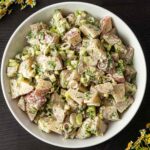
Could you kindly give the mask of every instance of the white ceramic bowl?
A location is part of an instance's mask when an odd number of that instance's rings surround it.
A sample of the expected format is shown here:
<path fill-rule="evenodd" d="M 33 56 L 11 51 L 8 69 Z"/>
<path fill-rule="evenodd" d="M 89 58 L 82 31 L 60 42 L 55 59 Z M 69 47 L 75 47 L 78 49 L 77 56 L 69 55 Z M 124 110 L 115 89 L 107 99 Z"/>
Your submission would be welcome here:
<path fill-rule="evenodd" d="M 138 110 L 142 101 L 144 95 L 146 84 L 147 75 L 146 70 L 146 65 L 142 49 L 136 37 L 127 24 L 114 14 L 107 10 L 101 7 L 94 5 L 86 3 L 78 2 L 64 2 L 48 6 L 38 11 L 26 19 L 15 31 L 11 37 L 7 45 L 2 59 L 1 70 L 1 81 L 3 93 L 7 104 L 11 112 L 16 119 L 24 129 L 25 129 L 34 136 L 44 142 L 57 146 L 71 148 L 80 148 L 92 146 L 103 142 L 111 138 L 120 132 L 124 128 L 125 128 L 134 116 Z M 71 140 L 64 140 L 63 137 L 55 134 L 47 134 L 40 131 L 36 125 L 30 122 L 28 118 L 18 107 L 15 101 L 11 99 L 9 84 L 9 80 L 6 75 L 6 68 L 9 58 L 13 58 L 18 51 L 22 49 L 25 45 L 25 37 L 29 30 L 29 25 L 39 21 L 43 21 L 48 22 L 55 9 L 62 9 L 66 11 L 73 11 L 81 9 L 86 11 L 93 15 L 93 16 L 101 18 L 107 15 L 112 17 L 114 23 L 120 35 L 124 40 L 128 44 L 132 46 L 135 50 L 134 60 L 134 64 L 137 71 L 137 86 L 138 88 L 135 97 L 135 101 L 131 107 L 125 112 L 121 120 L 111 124 L 108 130 L 104 136 L 93 137 L 85 140 L 79 140 L 75 139 Z"/>

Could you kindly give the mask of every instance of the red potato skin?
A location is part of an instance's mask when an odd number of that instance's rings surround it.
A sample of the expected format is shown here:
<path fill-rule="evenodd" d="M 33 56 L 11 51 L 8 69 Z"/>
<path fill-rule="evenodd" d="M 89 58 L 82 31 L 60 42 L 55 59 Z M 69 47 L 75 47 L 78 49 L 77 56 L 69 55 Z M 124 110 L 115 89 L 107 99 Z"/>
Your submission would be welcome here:
<path fill-rule="evenodd" d="M 112 21 L 111 17 L 107 16 L 105 17 L 100 21 L 101 25 L 101 33 L 102 35 L 106 33 L 107 33 L 112 30 Z"/>
<path fill-rule="evenodd" d="M 26 103 L 32 104 L 36 106 L 38 110 L 39 109 L 40 109 L 46 101 L 45 94 L 49 91 L 45 90 L 36 90 L 34 91 L 29 94 L 25 96 L 25 99 Z"/>
<path fill-rule="evenodd" d="M 125 80 L 124 76 L 119 75 L 115 73 L 114 75 L 113 73 L 113 76 L 114 80 L 118 83 L 124 83 L 125 81 Z"/>

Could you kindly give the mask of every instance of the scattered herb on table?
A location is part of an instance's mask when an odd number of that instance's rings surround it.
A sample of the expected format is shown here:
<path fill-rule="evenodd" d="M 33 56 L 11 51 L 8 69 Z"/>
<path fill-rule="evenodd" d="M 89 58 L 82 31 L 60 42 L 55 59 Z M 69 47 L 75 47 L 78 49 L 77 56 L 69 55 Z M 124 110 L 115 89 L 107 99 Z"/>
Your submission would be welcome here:
<path fill-rule="evenodd" d="M 150 150 L 150 124 L 149 122 L 146 126 L 146 129 L 144 129 L 140 130 L 140 135 L 135 142 L 131 141 L 129 142 L 126 149 L 124 150 Z"/>
<path fill-rule="evenodd" d="M 14 4 L 16 4 L 21 5 L 21 9 L 23 9 L 28 6 L 33 7 L 36 5 L 36 0 L 1 0 L 0 3 L 0 19 L 7 14 L 10 14 L 12 10 L 9 8 Z"/>

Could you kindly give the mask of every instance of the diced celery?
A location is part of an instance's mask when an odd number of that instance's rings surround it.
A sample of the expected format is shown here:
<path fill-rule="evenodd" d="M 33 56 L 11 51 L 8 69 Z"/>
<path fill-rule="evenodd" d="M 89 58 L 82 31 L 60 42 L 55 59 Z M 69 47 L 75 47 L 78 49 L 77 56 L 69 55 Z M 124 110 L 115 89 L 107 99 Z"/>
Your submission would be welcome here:
<path fill-rule="evenodd" d="M 89 81 L 86 79 L 88 78 L 82 77 L 81 76 L 80 81 L 84 86 L 87 86 Z"/>
<path fill-rule="evenodd" d="M 37 74 L 35 77 L 36 80 L 40 78 L 39 74 L 38 76 Z"/>
<path fill-rule="evenodd" d="M 22 60 L 26 60 L 26 59 L 30 58 L 30 54 L 29 56 L 28 54 L 21 57 Z"/>
<path fill-rule="evenodd" d="M 66 104 L 65 104 L 64 108 L 65 110 L 69 110 L 70 108 L 70 106 Z"/>
<path fill-rule="evenodd" d="M 55 69 L 54 74 L 59 75 L 59 71 L 57 69 L 56 71 Z"/>
<path fill-rule="evenodd" d="M 36 50 L 35 53 L 36 55 L 40 55 L 42 53 L 38 50 Z"/>
<path fill-rule="evenodd" d="M 69 92 L 67 91 L 65 94 L 66 99 L 70 99 L 71 97 Z"/>
<path fill-rule="evenodd" d="M 50 78 L 51 82 L 55 82 L 56 80 L 56 78 L 54 74 L 50 75 Z"/>
<path fill-rule="evenodd" d="M 72 69 L 76 69 L 78 64 L 78 60 L 73 60 L 70 62 L 72 67 L 74 68 Z"/>
<path fill-rule="evenodd" d="M 91 118 L 94 118 L 96 115 L 96 107 L 94 106 L 89 106 L 86 111 L 87 116 Z"/>
<path fill-rule="evenodd" d="M 11 67 L 18 66 L 19 65 L 17 61 L 14 59 L 9 59 L 9 63 L 8 66 Z"/>
<path fill-rule="evenodd" d="M 25 79 L 22 74 L 17 74 L 18 80 L 17 79 L 18 83 L 19 83 L 25 80 Z"/>
<path fill-rule="evenodd" d="M 76 121 L 77 125 L 81 125 L 82 123 L 83 117 L 81 113 L 80 113 L 76 115 Z"/>
<path fill-rule="evenodd" d="M 80 52 L 80 56 L 86 56 L 87 55 L 87 51 L 86 48 L 83 47 L 81 48 L 79 54 Z"/>

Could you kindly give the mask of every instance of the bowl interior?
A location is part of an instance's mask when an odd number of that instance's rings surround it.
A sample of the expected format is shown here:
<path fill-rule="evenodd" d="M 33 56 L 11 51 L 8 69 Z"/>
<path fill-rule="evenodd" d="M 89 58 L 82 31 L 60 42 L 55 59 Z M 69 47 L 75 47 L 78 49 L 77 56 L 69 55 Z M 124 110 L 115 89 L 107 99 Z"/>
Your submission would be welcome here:
<path fill-rule="evenodd" d="M 90 4 L 78 2 L 66 2 L 64 3 L 60 3 L 49 6 L 37 12 L 28 18 L 19 26 L 10 39 L 6 47 L 3 58 L 2 62 L 1 73 L 1 77 L 2 87 L 5 99 L 8 106 L 14 116 L 19 123 L 29 132 L 36 137 L 45 142 L 58 146 L 72 148 L 86 147 L 98 144 L 103 142 L 109 139 L 115 135 L 123 129 L 130 121 L 133 117 L 137 111 L 142 101 L 145 89 L 146 83 L 146 66 L 145 61 L 141 47 L 138 41 L 133 33 L 129 28 L 122 20 L 112 13 L 100 7 Z M 96 17 L 101 18 L 107 15 L 112 17 L 115 26 L 120 35 L 127 44 L 132 46 L 135 50 L 134 60 L 134 64 L 137 71 L 137 88 L 138 86 L 137 92 L 135 96 L 135 101 L 131 107 L 124 113 L 121 120 L 116 122 L 112 123 L 109 128 L 105 135 L 101 137 L 94 137 L 84 140 L 64 140 L 62 136 L 59 136 L 55 134 L 46 134 L 40 131 L 37 126 L 30 122 L 26 115 L 16 106 L 16 101 L 12 100 L 10 95 L 9 80 L 6 75 L 6 68 L 8 61 L 8 59 L 14 57 L 17 52 L 21 51 L 24 46 L 26 45 L 25 41 L 25 37 L 29 30 L 29 25 L 40 21 L 49 22 L 50 18 L 53 13 L 55 9 L 61 9 L 65 11 L 69 11 L 69 12 L 77 10 L 84 10 L 88 12 L 92 15 Z"/>

